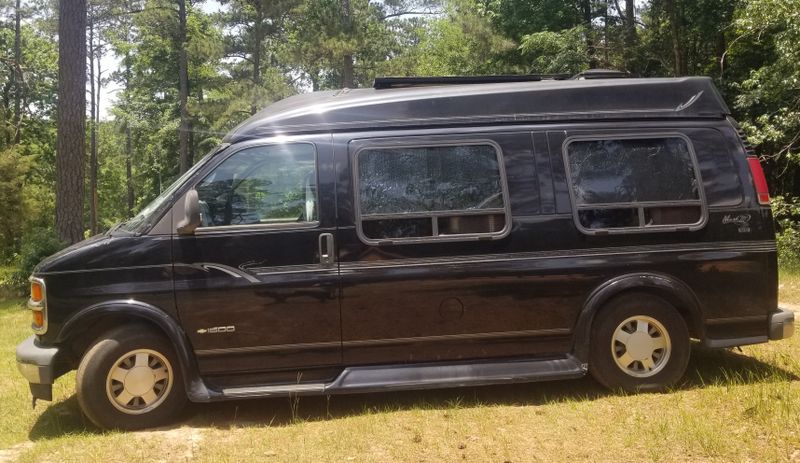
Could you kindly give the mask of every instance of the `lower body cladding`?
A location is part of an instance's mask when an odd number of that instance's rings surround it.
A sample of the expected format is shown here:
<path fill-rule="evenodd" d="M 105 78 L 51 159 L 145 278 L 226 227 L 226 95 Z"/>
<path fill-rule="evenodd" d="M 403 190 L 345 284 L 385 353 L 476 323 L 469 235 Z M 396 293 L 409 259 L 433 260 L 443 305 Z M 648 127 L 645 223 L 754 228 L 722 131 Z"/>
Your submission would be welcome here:
<path fill-rule="evenodd" d="M 35 335 L 31 335 L 16 347 L 16 356 L 18 369 L 28 382 L 34 400 L 39 399 L 52 401 L 52 385 L 57 378 L 71 369 L 65 363 L 59 354 L 59 348 L 39 346 Z"/>
<path fill-rule="evenodd" d="M 769 314 L 767 318 L 768 330 L 767 334 L 763 335 L 752 336 L 731 338 L 713 338 L 707 337 L 704 342 L 707 347 L 714 348 L 723 348 L 764 343 L 771 340 L 774 341 L 788 338 L 792 336 L 794 332 L 794 326 L 795 316 L 794 312 L 783 309 L 779 309 Z"/>
<path fill-rule="evenodd" d="M 789 338 L 794 334 L 794 325 L 795 317 L 793 312 L 779 308 L 779 311 L 771 314 L 769 320 L 769 340 L 777 340 Z"/>
<path fill-rule="evenodd" d="M 587 374 L 587 364 L 573 355 L 567 354 L 561 357 L 513 359 L 494 359 L 440 363 L 399 364 L 349 367 L 344 369 L 333 381 L 328 382 L 248 386 L 221 388 L 208 388 L 195 372 L 188 372 L 187 391 L 190 401 L 201 402 L 246 398 L 357 393 L 486 385 L 493 384 L 530 382 L 579 378 Z M 70 369 L 60 356 L 58 347 L 39 346 L 35 336 L 30 336 L 18 346 L 16 352 L 18 368 L 29 383 L 33 399 L 52 400 L 52 385 L 55 380 Z M 725 347 L 758 343 L 788 338 L 793 335 L 795 314 L 790 311 L 779 309 L 768 316 L 768 334 L 759 337 L 712 340 L 706 343 L 711 347 Z"/>

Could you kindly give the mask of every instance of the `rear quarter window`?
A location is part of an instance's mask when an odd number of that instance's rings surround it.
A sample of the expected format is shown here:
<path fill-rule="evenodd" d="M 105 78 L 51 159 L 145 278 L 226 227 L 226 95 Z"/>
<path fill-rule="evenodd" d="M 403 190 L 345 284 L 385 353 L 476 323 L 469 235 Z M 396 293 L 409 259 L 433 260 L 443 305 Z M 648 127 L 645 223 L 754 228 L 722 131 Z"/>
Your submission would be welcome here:
<path fill-rule="evenodd" d="M 695 229 L 701 228 L 706 220 L 705 199 L 698 165 L 689 139 L 679 134 L 655 135 L 632 137 L 569 137 L 564 144 L 564 156 L 575 219 L 580 229 L 588 233 L 614 233 Z"/>
<path fill-rule="evenodd" d="M 708 207 L 730 207 L 740 205 L 743 200 L 742 184 L 734 158 L 740 148 L 737 144 L 739 140 L 734 140 L 727 137 L 717 129 L 689 129 L 684 132 L 691 140 L 697 159 L 703 181 L 703 185 Z M 731 137 L 735 136 L 732 131 Z M 744 153 L 740 153 L 743 158 Z"/>

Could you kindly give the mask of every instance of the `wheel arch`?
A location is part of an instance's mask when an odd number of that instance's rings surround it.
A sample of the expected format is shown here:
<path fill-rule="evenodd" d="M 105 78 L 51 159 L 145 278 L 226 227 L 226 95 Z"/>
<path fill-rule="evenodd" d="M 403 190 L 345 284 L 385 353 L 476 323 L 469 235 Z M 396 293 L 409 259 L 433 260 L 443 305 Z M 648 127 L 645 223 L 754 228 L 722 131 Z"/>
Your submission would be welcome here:
<path fill-rule="evenodd" d="M 701 339 L 705 338 L 702 309 L 695 294 L 687 284 L 673 276 L 657 273 L 635 273 L 617 276 L 604 282 L 595 288 L 588 296 L 578 317 L 574 331 L 573 352 L 581 361 L 587 362 L 589 357 L 589 347 L 591 335 L 591 328 L 596 316 L 609 301 L 624 294 L 636 292 L 641 293 L 648 293 L 661 298 L 673 305 L 684 319 L 689 329 L 690 337 Z"/>
<path fill-rule="evenodd" d="M 199 370 L 189 341 L 178 321 L 156 306 L 135 300 L 113 300 L 92 305 L 79 311 L 64 324 L 56 339 L 56 343 L 62 343 L 71 346 L 73 355 L 80 359 L 88 346 L 102 333 L 123 323 L 143 323 L 164 334 L 173 346 L 183 375 L 185 389 L 189 399 L 198 403 L 210 400 L 211 393 L 199 375 Z"/>

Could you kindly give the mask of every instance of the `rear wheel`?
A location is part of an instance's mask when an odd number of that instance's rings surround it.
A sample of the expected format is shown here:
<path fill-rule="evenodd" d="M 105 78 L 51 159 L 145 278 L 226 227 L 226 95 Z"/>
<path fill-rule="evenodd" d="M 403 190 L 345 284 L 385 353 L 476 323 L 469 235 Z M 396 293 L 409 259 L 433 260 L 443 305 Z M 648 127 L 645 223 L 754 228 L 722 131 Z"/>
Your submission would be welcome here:
<path fill-rule="evenodd" d="M 624 295 L 614 299 L 598 313 L 593 325 L 590 358 L 590 372 L 602 384 L 612 389 L 621 389 L 629 392 L 646 391 L 662 391 L 675 384 L 683 375 L 689 360 L 690 344 L 688 329 L 682 317 L 672 305 L 657 296 L 636 293 Z"/>
<path fill-rule="evenodd" d="M 78 401 L 85 415 L 98 426 L 105 429 L 139 429 L 161 425 L 172 419 L 180 412 L 186 401 L 182 376 L 172 345 L 167 339 L 142 326 L 127 326 L 109 332 L 99 338 L 85 354 L 79 365 L 76 380 Z"/>

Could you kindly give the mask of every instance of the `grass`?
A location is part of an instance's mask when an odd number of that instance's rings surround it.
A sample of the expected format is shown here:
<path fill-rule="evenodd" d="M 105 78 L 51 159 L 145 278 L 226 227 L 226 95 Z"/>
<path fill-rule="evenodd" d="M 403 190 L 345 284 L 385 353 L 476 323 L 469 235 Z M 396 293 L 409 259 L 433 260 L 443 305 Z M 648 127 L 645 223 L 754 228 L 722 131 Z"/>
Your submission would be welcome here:
<path fill-rule="evenodd" d="M 21 309 L 21 300 L 0 302 L 0 384 L 0 450 L 0 460 L 73 462 L 199 461 L 218 462 L 263 461 L 355 462 L 380 461 L 492 461 L 496 462 L 575 461 L 800 461 L 800 335 L 784 341 L 742 348 L 744 352 L 695 348 L 684 384 L 666 394 L 625 395 L 608 393 L 590 378 L 572 381 L 445 390 L 345 396 L 254 400 L 190 406 L 181 422 L 163 429 L 133 433 L 99 432 L 82 419 L 74 395 L 74 374 L 58 379 L 52 403 L 41 402 L 32 410 L 25 382 L 15 370 L 13 347 L 28 334 L 28 313 Z M 800 306 L 800 274 L 781 273 L 781 300 Z"/>
<path fill-rule="evenodd" d="M 792 307 L 796 310 L 800 307 L 800 270 L 793 270 L 791 271 L 782 269 L 779 274 L 779 301 L 799 306 L 799 307 Z"/>
<path fill-rule="evenodd" d="M 0 301 L 18 296 L 18 289 L 14 287 L 13 283 L 10 281 L 12 276 L 16 272 L 16 268 L 12 266 L 4 266 L 0 265 Z"/>

